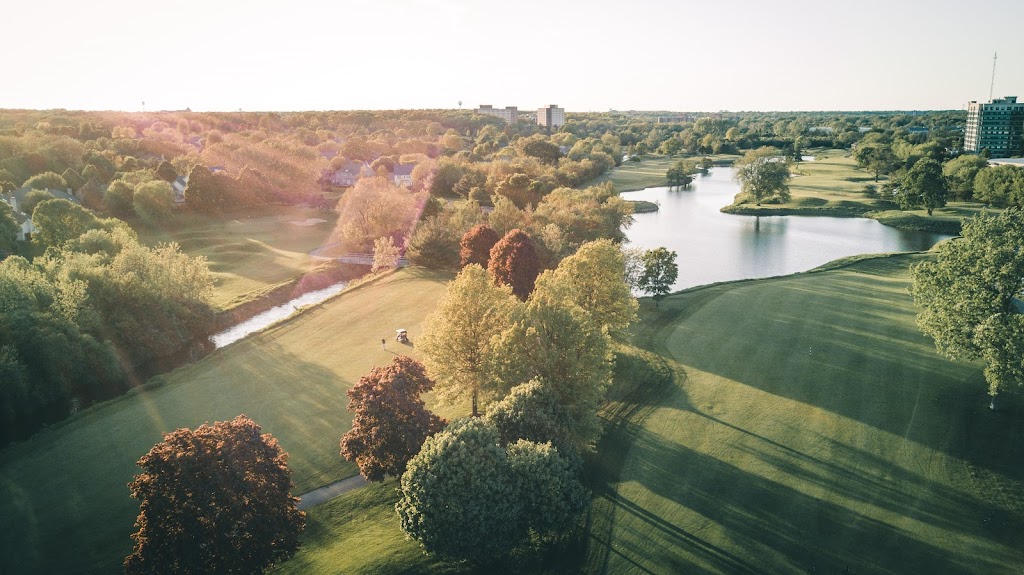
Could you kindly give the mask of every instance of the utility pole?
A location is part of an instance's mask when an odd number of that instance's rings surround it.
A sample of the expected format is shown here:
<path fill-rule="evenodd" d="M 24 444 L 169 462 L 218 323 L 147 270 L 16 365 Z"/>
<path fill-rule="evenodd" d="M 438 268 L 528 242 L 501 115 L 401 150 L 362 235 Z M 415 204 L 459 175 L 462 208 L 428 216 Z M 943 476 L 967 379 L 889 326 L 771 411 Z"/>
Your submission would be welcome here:
<path fill-rule="evenodd" d="M 994 92 L 994 83 L 996 66 L 997 56 L 997 51 L 993 57 L 993 65 L 991 82 L 990 87 L 990 93 L 989 102 L 991 102 L 993 98 Z"/>

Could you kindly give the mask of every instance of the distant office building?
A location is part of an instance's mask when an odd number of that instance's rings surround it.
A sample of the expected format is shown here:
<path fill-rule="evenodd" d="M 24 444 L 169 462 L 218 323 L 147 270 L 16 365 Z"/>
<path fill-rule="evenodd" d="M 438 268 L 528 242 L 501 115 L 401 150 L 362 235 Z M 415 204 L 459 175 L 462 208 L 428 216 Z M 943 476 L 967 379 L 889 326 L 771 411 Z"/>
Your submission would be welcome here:
<path fill-rule="evenodd" d="M 679 115 L 664 116 L 660 116 L 656 119 L 658 124 L 665 124 L 682 123 L 689 122 L 693 120 L 692 116 L 688 114 L 681 114 Z"/>
<path fill-rule="evenodd" d="M 538 125 L 546 127 L 552 130 L 557 129 L 565 124 L 565 110 L 554 105 L 551 105 L 546 108 L 540 108 L 537 112 L 537 121 Z"/>
<path fill-rule="evenodd" d="M 477 109 L 475 113 L 493 116 L 503 119 L 506 123 L 513 124 L 518 121 L 518 110 L 516 106 L 509 106 L 503 109 L 494 108 L 490 105 L 482 105 Z"/>
<path fill-rule="evenodd" d="M 987 148 L 994 159 L 1020 155 L 1024 152 L 1024 103 L 1018 103 L 1016 95 L 999 99 L 995 99 L 988 103 L 969 102 L 964 147 L 966 152 L 978 153 Z"/>

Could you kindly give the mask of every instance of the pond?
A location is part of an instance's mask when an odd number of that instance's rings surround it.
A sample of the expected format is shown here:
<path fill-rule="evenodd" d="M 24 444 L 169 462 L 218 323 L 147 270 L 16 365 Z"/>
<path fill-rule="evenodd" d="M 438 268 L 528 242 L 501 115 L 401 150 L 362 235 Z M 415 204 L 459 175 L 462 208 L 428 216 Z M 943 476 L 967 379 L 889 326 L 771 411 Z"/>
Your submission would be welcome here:
<path fill-rule="evenodd" d="M 672 291 L 716 282 L 783 275 L 808 270 L 838 258 L 862 254 L 926 250 L 949 235 L 896 229 L 865 218 L 808 217 L 804 216 L 746 216 L 723 214 L 718 209 L 731 203 L 740 186 L 732 180 L 732 167 L 715 167 L 706 175 L 698 175 L 687 189 L 660 187 L 620 194 L 626 200 L 643 200 L 660 203 L 659 211 L 634 215 L 635 222 L 627 231 L 629 246 L 650 249 L 663 246 L 678 253 L 679 276 Z"/>

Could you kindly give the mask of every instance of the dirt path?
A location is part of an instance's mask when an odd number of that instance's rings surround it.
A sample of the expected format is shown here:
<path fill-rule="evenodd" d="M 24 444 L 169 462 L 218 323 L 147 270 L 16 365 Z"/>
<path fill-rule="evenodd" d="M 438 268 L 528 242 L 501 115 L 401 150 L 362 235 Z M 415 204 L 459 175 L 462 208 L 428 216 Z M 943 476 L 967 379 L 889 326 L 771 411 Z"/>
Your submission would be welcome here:
<path fill-rule="evenodd" d="M 314 490 L 305 494 L 299 496 L 300 500 L 297 507 L 301 510 L 307 509 L 322 504 L 351 490 L 365 486 L 367 483 L 361 475 L 356 475 Z"/>

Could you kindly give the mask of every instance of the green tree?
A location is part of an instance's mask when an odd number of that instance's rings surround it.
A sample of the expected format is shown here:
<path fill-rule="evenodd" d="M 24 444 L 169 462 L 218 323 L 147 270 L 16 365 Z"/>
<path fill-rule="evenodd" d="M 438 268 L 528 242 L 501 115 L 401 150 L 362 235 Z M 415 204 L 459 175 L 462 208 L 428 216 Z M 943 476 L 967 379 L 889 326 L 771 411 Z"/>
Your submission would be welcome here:
<path fill-rule="evenodd" d="M 60 245 L 77 238 L 87 231 L 97 229 L 109 228 L 111 224 L 98 218 L 88 210 L 72 202 L 62 199 L 49 199 L 38 204 L 32 212 L 33 225 L 36 229 L 32 237 L 32 241 L 43 248 Z"/>
<path fill-rule="evenodd" d="M 546 271 L 538 277 L 534 297 L 543 297 L 554 303 L 572 302 L 588 312 L 597 324 L 604 327 L 612 334 L 621 335 L 636 318 L 638 305 L 625 280 L 625 255 L 611 240 L 603 239 L 583 244 L 576 253 L 562 260 L 555 270 Z"/>
<path fill-rule="evenodd" d="M 772 199 L 784 202 L 790 200 L 788 184 L 790 177 L 788 166 L 778 155 L 777 149 L 763 147 L 756 150 L 748 151 L 743 158 L 735 162 L 735 180 L 741 184 L 741 191 L 753 199 L 757 205 L 761 205 L 763 200 Z"/>
<path fill-rule="evenodd" d="M 13 208 L 5 202 L 0 201 L 0 260 L 13 253 L 16 245 L 17 235 L 20 230 L 18 223 L 13 214 Z"/>
<path fill-rule="evenodd" d="M 488 270 L 498 284 L 509 286 L 514 294 L 521 300 L 525 301 L 534 288 L 535 281 L 540 272 L 541 266 L 533 241 L 525 231 L 518 229 L 514 229 L 509 232 L 491 248 Z"/>
<path fill-rule="evenodd" d="M 563 404 L 553 385 L 537 380 L 532 380 L 526 383 L 515 386 L 503 399 L 489 406 L 486 419 L 494 425 L 498 431 L 503 444 L 510 444 L 522 439 L 540 443 L 550 443 L 558 448 L 564 454 L 571 450 L 574 423 L 569 406 Z"/>
<path fill-rule="evenodd" d="M 964 223 L 961 239 L 949 241 L 939 247 L 937 259 L 911 267 L 913 282 L 911 290 L 916 304 L 922 310 L 916 319 L 923 332 L 933 338 L 940 353 L 953 359 L 984 359 L 985 375 L 994 410 L 996 395 L 1014 382 L 1024 383 L 1024 316 L 1017 307 L 1020 298 L 1024 297 L 1024 212 L 1016 208 L 1011 208 L 995 216 L 982 214 Z"/>
<path fill-rule="evenodd" d="M 186 202 L 190 209 L 202 212 L 217 212 L 222 211 L 227 207 L 230 194 L 227 178 L 219 177 L 203 166 L 197 165 L 191 170 L 184 193 Z"/>
<path fill-rule="evenodd" d="M 472 416 L 479 416 L 479 400 L 488 400 L 500 391 L 495 378 L 490 375 L 492 362 L 496 359 L 492 341 L 509 325 L 509 316 L 517 304 L 509 287 L 495 285 L 488 273 L 475 263 L 464 268 L 451 283 L 432 314 L 426 319 L 423 333 L 416 347 L 426 355 L 424 362 L 430 375 L 437 383 L 439 401 L 450 404 L 461 399 L 470 398 L 472 403 Z"/>
<path fill-rule="evenodd" d="M 164 180 L 155 180 L 138 184 L 135 189 L 132 200 L 132 207 L 135 213 L 148 225 L 153 226 L 165 221 L 171 216 L 175 208 L 173 187 Z"/>
<path fill-rule="evenodd" d="M 559 149 L 559 146 L 539 137 L 535 137 L 527 141 L 523 147 L 523 151 L 526 155 L 540 159 L 541 161 L 552 165 L 557 164 L 562 155 Z"/>
<path fill-rule="evenodd" d="M 177 178 L 178 174 L 174 167 L 170 162 L 165 160 L 159 164 L 156 171 L 156 175 L 160 178 L 169 183 L 173 183 Z"/>
<path fill-rule="evenodd" d="M 983 170 L 978 173 L 975 179 L 974 195 L 976 200 L 1000 207 L 1012 205 L 1024 208 L 1024 170 L 1015 166 L 994 166 Z"/>
<path fill-rule="evenodd" d="M 477 565 L 499 562 L 512 550 L 526 542 L 532 534 L 542 540 L 556 537 L 575 526 L 588 502 L 586 494 L 567 463 L 552 446 L 523 441 L 502 447 L 497 429 L 483 419 L 471 418 L 454 422 L 443 431 L 427 439 L 420 452 L 409 463 L 407 472 L 402 476 L 399 501 L 396 505 L 402 528 L 409 536 L 419 541 L 427 552 L 448 558 L 468 561 Z"/>
<path fill-rule="evenodd" d="M 946 183 L 943 177 L 941 164 L 932 158 L 923 158 L 915 163 L 908 172 L 903 181 L 906 194 L 925 207 L 929 216 L 932 216 L 933 209 L 946 206 Z"/>
<path fill-rule="evenodd" d="M 685 160 L 678 160 L 666 173 L 666 177 L 670 185 L 683 186 L 681 187 L 689 186 L 693 180 L 691 174 L 694 170 L 692 163 Z"/>
<path fill-rule="evenodd" d="M 642 258 L 643 264 L 643 272 L 639 280 L 640 289 L 654 298 L 657 306 L 658 301 L 669 293 L 678 276 L 678 267 L 676 263 L 677 255 L 675 251 L 670 251 L 663 247 L 645 251 Z"/>
<path fill-rule="evenodd" d="M 122 179 L 118 179 L 110 183 L 103 198 L 103 206 L 106 211 L 113 215 L 123 218 L 133 214 L 134 212 L 133 203 L 135 191 L 134 185 Z"/>
<path fill-rule="evenodd" d="M 44 172 L 27 179 L 21 187 L 41 190 L 50 189 L 57 189 L 65 192 L 68 186 L 66 181 L 61 175 L 54 172 Z"/>
<path fill-rule="evenodd" d="M 490 251 L 500 238 L 497 232 L 485 224 L 477 224 L 464 234 L 460 242 L 460 258 L 462 267 L 471 264 L 476 264 L 486 269 L 490 260 Z"/>
<path fill-rule="evenodd" d="M 35 207 L 40 203 L 47 200 L 53 199 L 55 197 L 49 191 L 40 189 L 33 189 L 24 196 L 23 200 L 19 205 L 19 209 L 23 212 L 30 215 L 33 214 Z"/>
<path fill-rule="evenodd" d="M 601 428 L 596 412 L 604 397 L 604 391 L 611 382 L 612 370 L 611 340 L 607 333 L 585 310 L 570 302 L 554 302 L 545 297 L 532 296 L 525 306 L 514 311 L 512 324 L 493 343 L 492 375 L 504 392 L 517 385 L 533 380 L 543 381 L 556 396 L 560 404 L 568 409 L 572 426 L 566 433 L 566 444 L 581 453 L 590 449 L 599 437 Z"/>
<path fill-rule="evenodd" d="M 347 392 L 349 399 L 348 410 L 354 412 L 352 427 L 340 440 L 340 451 L 342 456 L 357 463 L 363 476 L 369 481 L 381 481 L 387 475 L 399 477 L 405 472 L 408 461 L 419 452 L 424 440 L 444 427 L 445 421 L 427 410 L 420 396 L 434 388 L 434 383 L 427 375 L 423 365 L 408 357 L 398 356 L 386 367 L 374 367 Z"/>
<path fill-rule="evenodd" d="M 305 514 L 297 509 L 298 498 L 290 495 L 291 473 L 287 466 L 287 456 L 272 436 L 260 433 L 260 427 L 251 420 L 241 415 L 231 421 L 203 425 L 195 430 L 181 429 L 168 434 L 137 463 L 144 470 L 129 485 L 133 497 L 140 500 L 140 513 L 136 521 L 138 531 L 131 536 L 136 542 L 134 550 L 123 562 L 127 574 L 200 574 L 211 573 L 248 574 L 261 573 L 292 555 L 299 546 L 299 535 L 304 528 Z"/>
<path fill-rule="evenodd" d="M 853 156 L 859 165 L 873 172 L 876 183 L 881 175 L 888 174 L 895 170 L 898 166 L 899 161 L 894 152 L 891 146 L 881 143 L 861 143 L 854 152 Z"/>
<path fill-rule="evenodd" d="M 972 198 L 975 180 L 978 173 L 987 167 L 987 160 L 976 155 L 966 154 L 948 161 L 943 164 L 942 172 L 948 183 L 949 191 L 962 200 L 968 200 Z"/>

